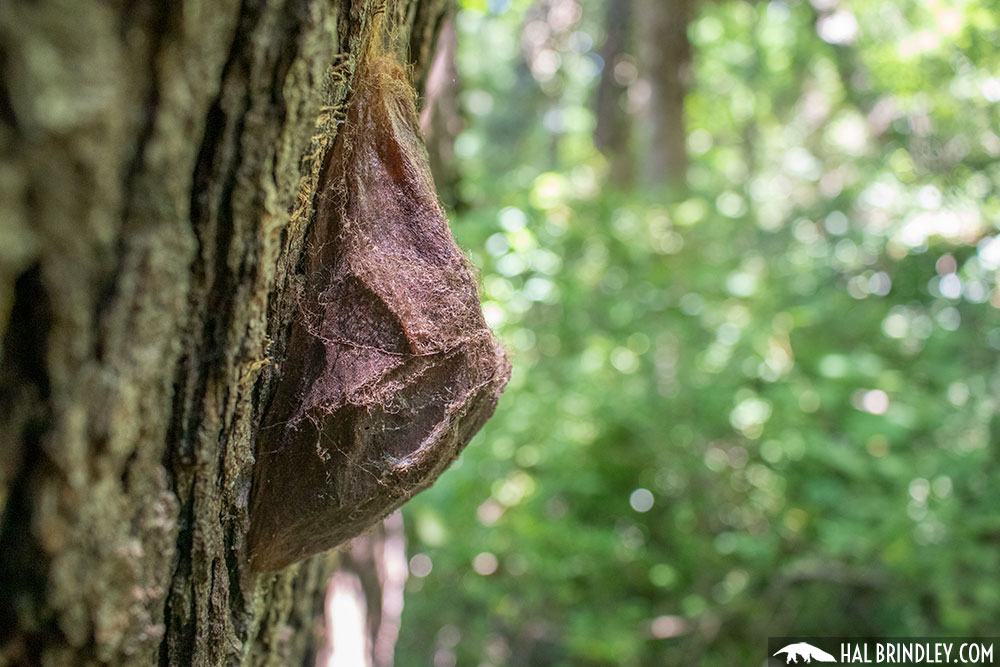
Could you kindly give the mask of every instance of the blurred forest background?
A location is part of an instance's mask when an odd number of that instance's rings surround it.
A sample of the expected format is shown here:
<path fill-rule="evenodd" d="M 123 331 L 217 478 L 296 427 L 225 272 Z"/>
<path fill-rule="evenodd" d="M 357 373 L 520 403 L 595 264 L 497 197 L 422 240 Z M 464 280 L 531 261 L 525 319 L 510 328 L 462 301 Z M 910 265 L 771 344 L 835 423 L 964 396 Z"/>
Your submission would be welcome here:
<path fill-rule="evenodd" d="M 431 150 L 456 235 L 481 269 L 485 312 L 509 348 L 516 370 L 497 413 L 452 470 L 405 509 L 411 566 L 396 665 L 760 665 L 768 635 L 1000 635 L 1000 486 L 998 482 L 1000 306 L 1000 13 L 992 0 L 749 2 L 741 0 L 464 0 L 443 36 L 429 115 Z"/>

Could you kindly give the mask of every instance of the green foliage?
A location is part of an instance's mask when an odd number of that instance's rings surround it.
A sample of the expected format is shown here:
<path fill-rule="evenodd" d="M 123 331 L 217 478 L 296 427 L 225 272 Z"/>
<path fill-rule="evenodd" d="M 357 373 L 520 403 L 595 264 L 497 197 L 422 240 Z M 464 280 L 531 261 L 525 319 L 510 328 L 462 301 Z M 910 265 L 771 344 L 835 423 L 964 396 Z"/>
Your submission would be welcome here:
<path fill-rule="evenodd" d="M 840 2 L 837 14 L 818 12 L 806 3 L 705 3 L 689 32 L 695 48 L 694 83 L 686 104 L 692 164 L 685 192 L 614 192 L 605 186 L 605 159 L 593 149 L 590 101 L 599 71 L 600 5 L 588 2 L 562 34 L 553 27 L 540 48 L 523 44 L 534 17 L 517 3 L 464 2 L 459 19 L 467 128 L 457 141 L 468 211 L 455 221 L 455 231 L 482 270 L 484 310 L 509 347 L 516 371 L 496 414 L 451 471 L 407 507 L 411 554 L 428 555 L 434 568 L 409 580 L 398 665 L 758 665 L 767 635 L 994 635 L 1000 610 L 998 446 L 1000 206 L 1000 23 L 987 1 L 956 4 Z"/>

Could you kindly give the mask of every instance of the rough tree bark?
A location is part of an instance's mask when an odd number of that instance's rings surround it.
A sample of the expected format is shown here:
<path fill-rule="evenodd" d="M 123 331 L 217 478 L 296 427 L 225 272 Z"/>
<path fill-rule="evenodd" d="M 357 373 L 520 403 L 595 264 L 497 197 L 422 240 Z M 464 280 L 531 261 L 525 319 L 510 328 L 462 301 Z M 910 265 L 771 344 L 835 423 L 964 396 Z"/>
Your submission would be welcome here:
<path fill-rule="evenodd" d="M 414 77 L 421 81 L 446 0 L 221 0 L 217 2 L 143 0 L 117 4 L 80 0 L 43 3 L 10 0 L 0 3 L 0 331 L 4 331 L 0 391 L 0 664 L 91 665 L 289 665 L 314 663 L 327 583 L 335 558 L 321 555 L 275 575 L 255 576 L 244 570 L 244 552 L 254 427 L 273 384 L 289 322 L 308 215 L 300 215 L 339 120 L 336 111 L 346 97 L 362 43 L 380 12 L 392 19 L 401 60 L 415 63 Z"/>

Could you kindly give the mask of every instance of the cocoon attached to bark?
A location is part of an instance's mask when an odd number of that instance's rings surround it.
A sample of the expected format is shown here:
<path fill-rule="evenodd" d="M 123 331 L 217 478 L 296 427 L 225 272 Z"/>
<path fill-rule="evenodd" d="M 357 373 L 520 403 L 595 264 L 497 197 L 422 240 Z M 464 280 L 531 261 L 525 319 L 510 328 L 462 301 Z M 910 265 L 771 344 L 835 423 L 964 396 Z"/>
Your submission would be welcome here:
<path fill-rule="evenodd" d="M 323 166 L 315 218 L 309 233 L 300 317 L 292 324 L 281 378 L 258 435 L 249 531 L 250 566 L 254 570 L 275 570 L 360 534 L 437 478 L 491 415 L 511 372 L 505 354 L 483 319 L 475 279 L 451 234 L 437 197 L 418 124 L 413 90 L 405 70 L 391 57 L 370 56 L 355 77 L 345 121 Z"/>

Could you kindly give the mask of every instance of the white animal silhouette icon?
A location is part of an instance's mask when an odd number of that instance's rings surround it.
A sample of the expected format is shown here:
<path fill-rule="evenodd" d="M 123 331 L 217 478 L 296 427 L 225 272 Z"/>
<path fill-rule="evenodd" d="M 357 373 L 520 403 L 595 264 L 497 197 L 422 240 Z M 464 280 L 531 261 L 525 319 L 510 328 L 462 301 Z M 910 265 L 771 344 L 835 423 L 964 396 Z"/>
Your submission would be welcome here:
<path fill-rule="evenodd" d="M 786 653 L 786 664 L 797 663 L 797 657 L 802 657 L 806 663 L 810 663 L 814 659 L 818 662 L 836 662 L 834 656 L 805 642 L 797 642 L 799 643 L 790 644 L 778 650 L 774 655 L 777 656 L 782 653 Z"/>

